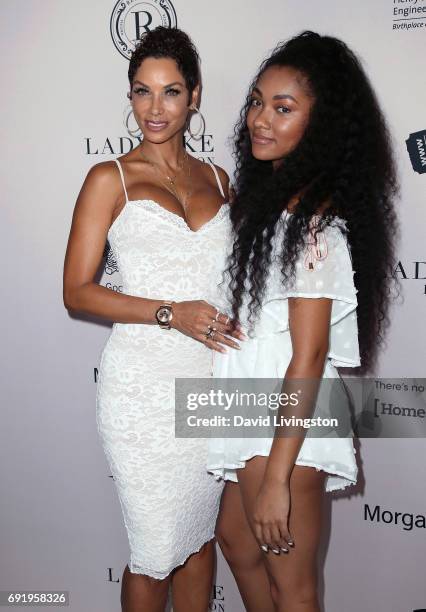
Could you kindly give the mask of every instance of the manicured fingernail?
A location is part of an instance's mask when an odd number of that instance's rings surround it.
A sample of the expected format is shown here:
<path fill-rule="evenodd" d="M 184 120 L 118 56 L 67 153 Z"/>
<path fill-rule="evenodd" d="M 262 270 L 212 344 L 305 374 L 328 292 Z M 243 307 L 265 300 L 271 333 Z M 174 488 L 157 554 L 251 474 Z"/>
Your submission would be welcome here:
<path fill-rule="evenodd" d="M 220 348 L 219 351 L 224 354 L 228 353 L 227 352 L 227 350 L 225 349 Z"/>
<path fill-rule="evenodd" d="M 293 547 L 294 546 L 294 542 L 293 541 L 289 541 L 287 542 L 289 546 Z"/>
<path fill-rule="evenodd" d="M 280 550 L 278 549 L 272 549 L 272 551 L 276 554 L 280 554 Z"/>
<path fill-rule="evenodd" d="M 266 545 L 261 545 L 261 549 L 265 552 L 268 552 L 268 546 Z"/>
<path fill-rule="evenodd" d="M 281 551 L 285 553 L 287 553 L 290 551 L 286 548 L 281 548 Z"/>

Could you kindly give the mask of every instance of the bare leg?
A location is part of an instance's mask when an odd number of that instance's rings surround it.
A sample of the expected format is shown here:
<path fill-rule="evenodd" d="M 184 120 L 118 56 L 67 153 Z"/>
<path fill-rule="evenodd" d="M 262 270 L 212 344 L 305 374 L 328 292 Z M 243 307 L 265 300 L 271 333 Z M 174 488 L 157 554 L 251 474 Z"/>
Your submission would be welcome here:
<path fill-rule="evenodd" d="M 205 544 L 199 552 L 195 553 L 188 558 L 184 565 L 179 567 L 174 570 L 172 580 L 172 590 L 173 612 L 207 612 L 212 590 L 213 575 L 215 560 L 215 548 L 214 539 Z"/>
<path fill-rule="evenodd" d="M 162 580 L 155 579 L 146 575 L 131 573 L 127 564 L 122 576 L 121 604 L 122 612 L 160 612 L 164 612 L 167 599 L 170 580 L 169 576 Z"/>
<path fill-rule="evenodd" d="M 276 555 L 271 550 L 263 556 L 266 568 L 276 591 L 276 603 L 278 612 L 320 612 L 317 591 L 317 553 L 320 539 L 325 473 L 314 468 L 295 465 L 290 481 L 291 505 L 289 524 L 290 530 L 295 542 L 295 547 L 287 554 Z M 245 468 L 237 470 L 242 498 L 248 517 L 252 517 L 252 508 L 262 482 L 268 457 L 257 456 L 247 462 Z"/>
<path fill-rule="evenodd" d="M 264 555 L 252 533 L 245 514 L 238 483 L 227 482 L 222 495 L 221 504 L 216 530 L 217 539 L 223 554 L 228 563 L 236 581 L 247 612 L 274 612 L 275 608 L 271 594 L 271 587 L 263 557 Z"/>

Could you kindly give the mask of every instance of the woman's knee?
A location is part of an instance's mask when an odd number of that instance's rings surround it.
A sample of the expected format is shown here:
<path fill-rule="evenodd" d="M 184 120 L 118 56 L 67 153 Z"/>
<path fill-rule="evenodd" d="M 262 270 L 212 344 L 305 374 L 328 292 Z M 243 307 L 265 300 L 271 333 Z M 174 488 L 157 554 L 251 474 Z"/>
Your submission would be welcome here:
<path fill-rule="evenodd" d="M 216 539 L 219 545 L 222 552 L 227 559 L 232 556 L 237 554 L 238 546 L 237 537 L 235 536 L 235 532 L 231 529 L 222 521 L 217 526 L 215 532 Z"/>
<path fill-rule="evenodd" d="M 251 569 L 263 563 L 262 550 L 257 551 L 256 547 L 252 545 L 246 546 L 244 535 L 235 530 L 227 529 L 222 525 L 217 528 L 216 533 L 216 537 L 221 550 L 227 562 L 235 568 L 246 569 Z"/>
<path fill-rule="evenodd" d="M 299 606 L 311 604 L 312 605 L 317 603 L 317 583 L 315 575 L 295 576 L 290 576 L 287 572 L 283 572 L 278 576 L 269 574 L 271 586 L 271 594 L 275 604 L 279 604 L 289 610 L 299 609 Z"/>

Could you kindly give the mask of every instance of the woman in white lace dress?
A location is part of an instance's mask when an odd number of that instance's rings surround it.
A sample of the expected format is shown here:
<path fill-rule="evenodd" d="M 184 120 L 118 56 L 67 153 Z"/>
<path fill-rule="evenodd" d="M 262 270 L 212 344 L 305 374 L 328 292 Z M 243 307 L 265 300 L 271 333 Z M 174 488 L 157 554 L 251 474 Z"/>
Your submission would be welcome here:
<path fill-rule="evenodd" d="M 147 34 L 135 49 L 129 64 L 130 100 L 135 118 L 143 135 L 143 143 L 118 160 L 96 164 L 88 173 L 76 204 L 65 263 L 64 297 L 67 308 L 93 314 L 114 321 L 112 332 L 103 350 L 100 363 L 97 399 L 98 429 L 119 496 L 130 547 L 130 561 L 123 574 L 121 601 L 124 612 L 162 612 L 171 585 L 174 612 L 206 612 L 211 590 L 214 560 L 214 529 L 223 485 L 206 473 L 207 440 L 175 438 L 174 405 L 174 382 L 176 377 L 210 377 L 213 351 L 238 348 L 238 343 L 229 336 L 229 319 L 214 308 L 216 279 L 224 264 L 227 216 L 227 174 L 186 154 L 182 138 L 191 112 L 198 100 L 200 87 L 197 50 L 181 30 L 159 27 Z M 101 260 L 107 237 L 123 280 L 123 293 L 115 293 L 95 283 L 93 279 Z"/>
<path fill-rule="evenodd" d="M 212 438 L 207 465 L 216 478 L 226 480 L 217 530 L 218 540 L 249 612 L 318 612 L 316 557 L 321 533 L 321 509 L 324 492 L 342 489 L 357 482 L 357 472 L 347 400 L 342 392 L 337 405 L 329 400 L 342 388 L 336 367 L 371 366 L 373 353 L 382 338 L 391 284 L 396 223 L 392 200 L 396 184 L 393 162 L 384 120 L 371 87 L 355 55 L 340 41 L 308 31 L 281 45 L 266 59 L 252 85 L 236 131 L 236 194 L 229 211 L 233 230 L 229 240 L 232 255 L 220 306 L 249 331 L 249 340 L 241 345 L 241 351 L 214 355 L 214 377 L 229 379 L 278 378 L 283 391 L 299 400 L 290 410 L 280 409 L 280 414 L 304 418 L 334 416 L 347 423 L 338 433 L 329 428 L 307 437 L 306 429 L 289 426 L 245 435 L 236 428 L 228 438 Z M 268 412 L 250 407 L 244 415 L 268 417 Z"/>

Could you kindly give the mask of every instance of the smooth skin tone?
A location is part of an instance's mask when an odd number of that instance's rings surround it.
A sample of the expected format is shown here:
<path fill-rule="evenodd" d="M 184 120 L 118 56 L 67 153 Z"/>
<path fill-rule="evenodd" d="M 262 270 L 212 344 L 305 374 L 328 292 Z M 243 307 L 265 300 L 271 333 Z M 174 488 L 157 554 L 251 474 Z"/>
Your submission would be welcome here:
<path fill-rule="evenodd" d="M 218 541 L 234 575 L 247 611 L 252 612 L 320 612 L 317 594 L 317 555 L 320 537 L 325 473 L 310 467 L 294 465 L 304 438 L 300 435 L 291 437 L 275 437 L 269 457 L 256 456 L 246 462 L 245 467 L 237 470 L 238 483 L 226 482 L 216 532 Z M 309 121 L 310 110 L 314 101 L 303 75 L 290 67 L 269 67 L 255 85 L 247 120 L 254 158 L 272 161 L 276 168 L 302 138 Z M 290 384 L 293 379 L 321 379 L 327 353 L 332 301 L 328 299 L 289 298 L 289 324 L 293 353 L 287 369 L 284 373 L 284 384 Z M 296 195 L 289 204 L 290 211 L 298 201 Z M 266 553 L 260 548 L 263 544 L 269 546 Z"/>
<path fill-rule="evenodd" d="M 143 144 L 120 158 L 130 200 L 152 199 L 167 211 L 184 219 L 191 230 L 195 232 L 217 214 L 223 202 L 211 167 L 190 156 L 192 193 L 185 210 L 177 199 L 164 186 L 153 166 L 143 160 L 139 148 L 151 160 L 157 163 L 169 176 L 177 171 L 184 154 L 183 137 L 190 106 L 198 101 L 199 87 L 190 96 L 183 77 L 174 60 L 167 58 L 146 58 L 136 73 L 129 95 L 136 120 L 144 135 Z M 126 204 L 118 168 L 113 160 L 94 165 L 89 171 L 76 202 L 65 260 L 63 294 L 65 306 L 71 311 L 85 312 L 114 322 L 156 325 L 155 313 L 162 301 L 122 294 L 109 290 L 93 281 L 101 262 L 108 230 Z M 210 541 L 165 579 L 159 580 L 143 575 L 131 574 L 127 565 L 123 573 L 121 600 L 123 612 L 162 612 L 165 608 L 169 587 L 171 583 L 174 612 L 206 612 L 211 592 L 215 557 L 214 541 Z M 171 324 L 173 328 L 216 351 L 240 347 L 236 340 L 245 338 L 238 330 L 231 333 L 231 325 L 224 314 L 220 314 L 214 339 L 206 341 L 205 333 L 217 310 L 204 300 L 179 302 L 174 304 Z M 189 189 L 187 172 L 179 172 L 175 182 L 179 194 L 183 194 Z M 226 194 L 229 178 L 222 169 L 217 168 Z M 174 298 L 165 294 L 164 300 Z"/>

